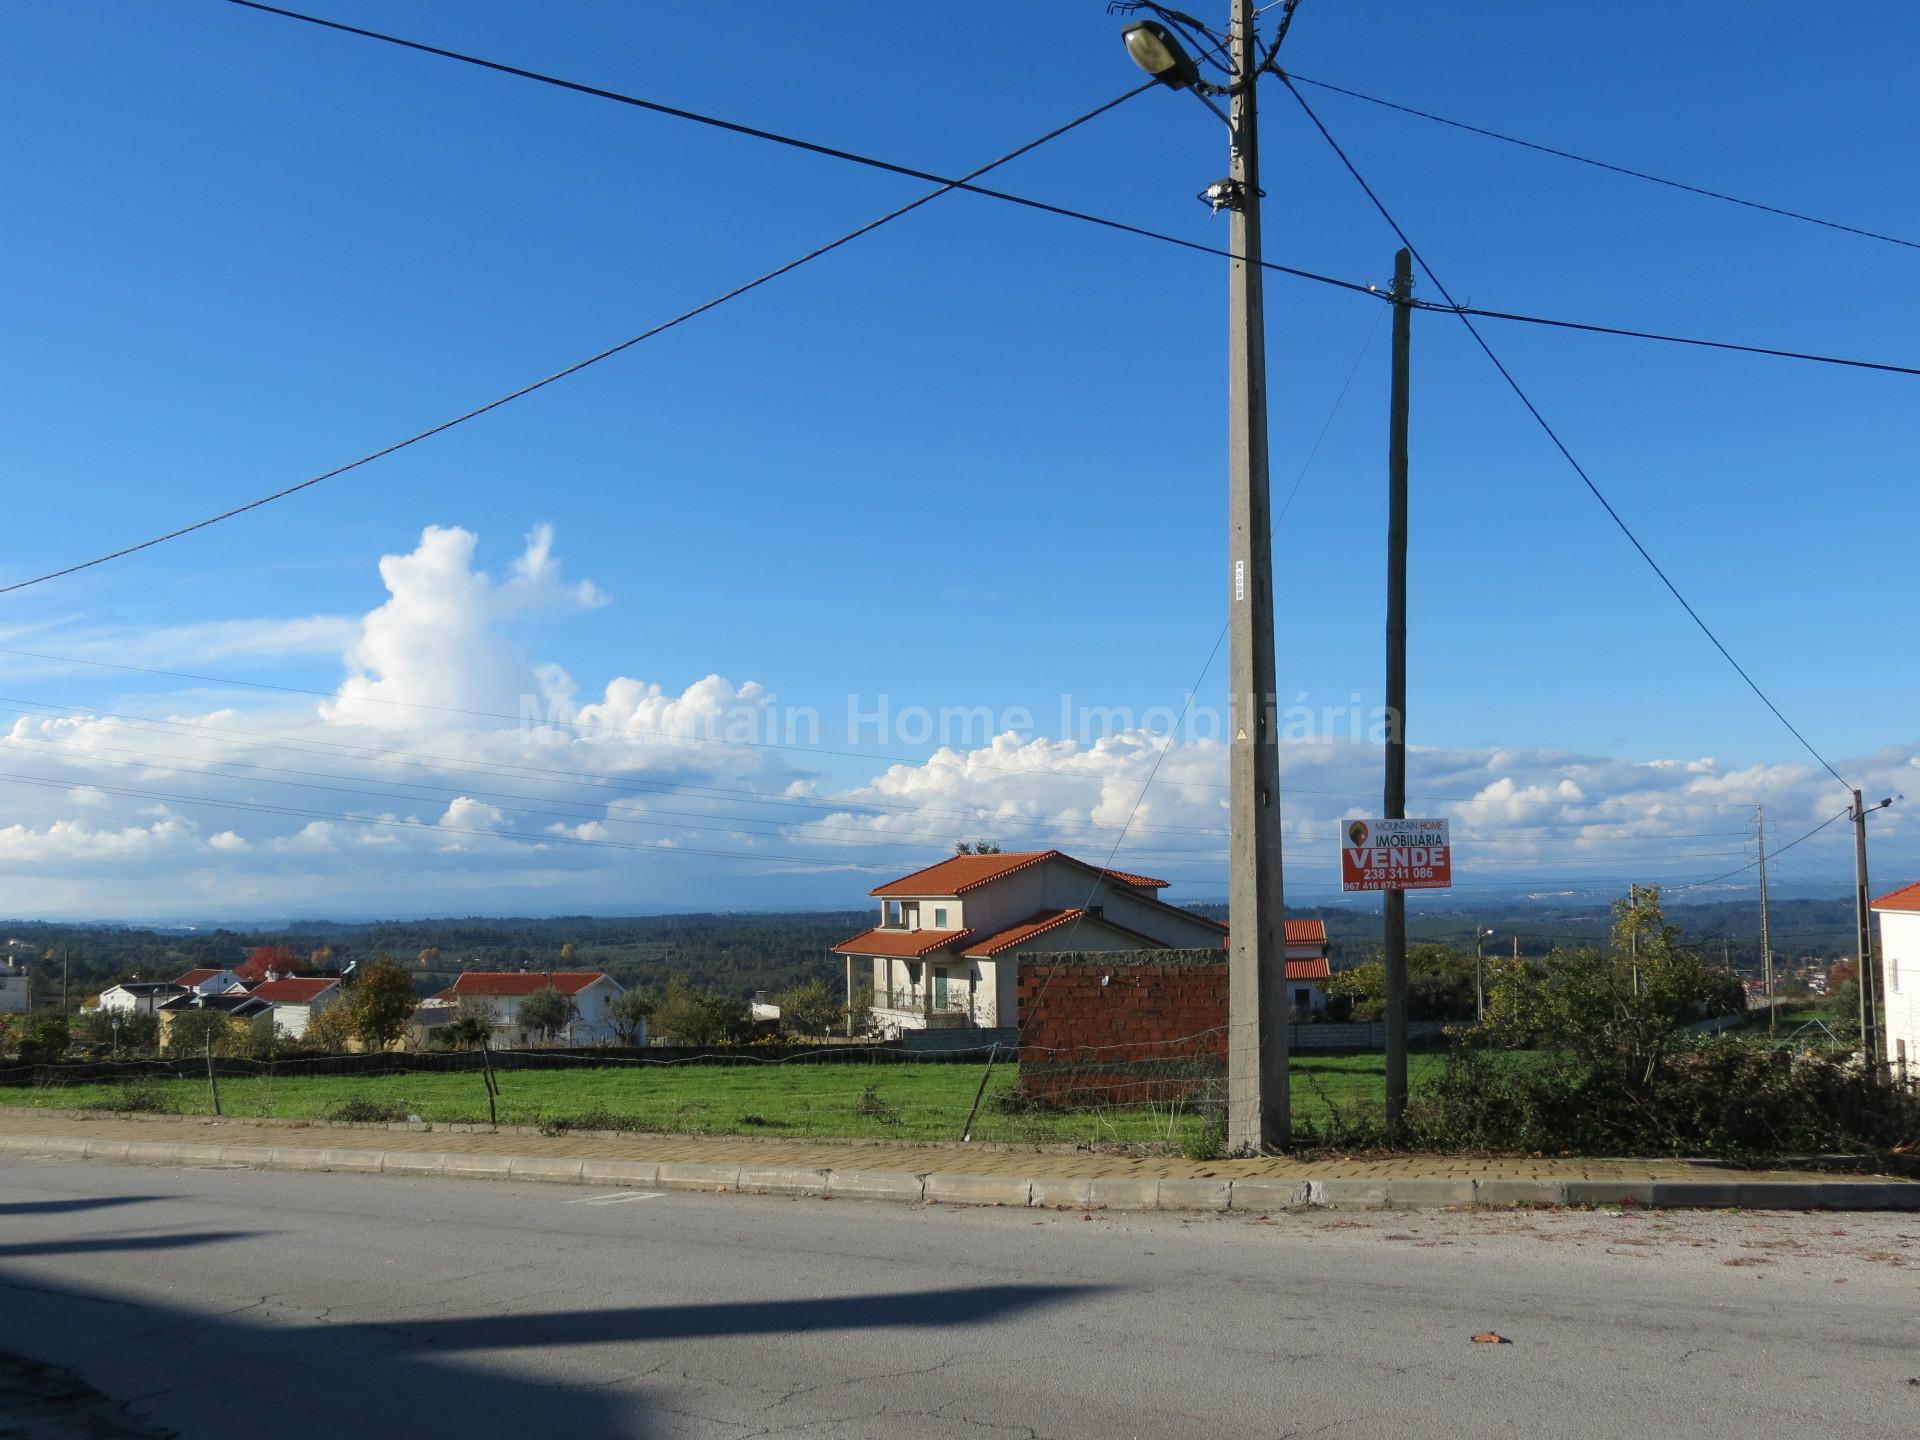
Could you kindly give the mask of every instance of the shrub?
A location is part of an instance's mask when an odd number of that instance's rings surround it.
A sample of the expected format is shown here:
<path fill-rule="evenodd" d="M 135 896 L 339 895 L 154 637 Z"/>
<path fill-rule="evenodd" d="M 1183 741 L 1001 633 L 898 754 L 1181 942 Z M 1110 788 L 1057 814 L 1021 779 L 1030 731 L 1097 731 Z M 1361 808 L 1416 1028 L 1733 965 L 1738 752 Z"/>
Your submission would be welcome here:
<path fill-rule="evenodd" d="M 409 1105 L 403 1100 L 381 1100 L 368 1097 L 356 1097 L 336 1104 L 329 1109 L 328 1115 L 331 1120 L 349 1123 L 398 1123 L 412 1119 Z"/>
<path fill-rule="evenodd" d="M 1202 1112 L 1197 1118 L 1201 1121 L 1197 1127 L 1181 1133 L 1177 1140 L 1180 1153 L 1187 1159 L 1195 1161 L 1212 1161 L 1222 1158 L 1226 1148 L 1227 1118 L 1224 1108 L 1217 1108 L 1212 1113 Z"/>
<path fill-rule="evenodd" d="M 64 1016 L 43 1013 L 30 1016 L 22 1027 L 19 1042 L 19 1059 L 26 1064 L 47 1064 L 62 1060 L 68 1050 L 70 1038 L 69 1023 Z"/>
<path fill-rule="evenodd" d="M 1408 1140 L 1418 1147 L 1453 1150 L 1643 1154 L 1700 1154 L 1735 1158 L 1832 1153 L 1887 1155 L 1920 1142 L 1920 1099 L 1903 1087 L 1881 1083 L 1849 1058 L 1814 1052 L 1796 1054 L 1732 1036 L 1681 1043 L 1642 1087 L 1623 1087 L 1614 1076 L 1565 1053 L 1524 1060 L 1473 1048 L 1456 1048 L 1441 1076 L 1415 1091 L 1407 1110 Z"/>
<path fill-rule="evenodd" d="M 901 1120 L 895 1107 L 881 1097 L 873 1085 L 867 1085 L 851 1107 L 855 1115 L 874 1120 L 883 1125 L 897 1125 Z"/>
<path fill-rule="evenodd" d="M 578 1131 L 606 1131 L 628 1133 L 644 1130 L 646 1126 L 639 1118 L 610 1111 L 603 1103 L 598 1103 L 583 1112 L 569 1116 L 557 1116 L 546 1119 L 539 1126 L 540 1134 L 548 1136 L 559 1136 Z"/>
<path fill-rule="evenodd" d="M 175 1113 L 177 1107 L 166 1091 L 153 1081 L 139 1080 L 123 1083 L 116 1095 L 93 1101 L 81 1108 L 119 1113 Z"/>

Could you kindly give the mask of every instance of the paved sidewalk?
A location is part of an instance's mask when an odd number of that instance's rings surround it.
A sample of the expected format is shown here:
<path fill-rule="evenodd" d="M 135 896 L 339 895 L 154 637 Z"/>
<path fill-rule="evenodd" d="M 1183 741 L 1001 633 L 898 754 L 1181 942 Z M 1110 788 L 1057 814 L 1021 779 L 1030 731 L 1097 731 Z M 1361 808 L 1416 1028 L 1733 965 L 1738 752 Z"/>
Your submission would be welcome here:
<path fill-rule="evenodd" d="M 1351 1207 L 1543 1204 L 1620 1204 L 1765 1208 L 1920 1209 L 1920 1182 L 1802 1171 L 1747 1171 L 1682 1160 L 1424 1157 L 1191 1161 L 1174 1156 L 659 1135 L 576 1134 L 558 1137 L 457 1127 L 113 1115 L 0 1107 L 0 1150 L 140 1162 L 549 1180 L 587 1184 L 815 1195 L 910 1201 L 1143 1209 L 1271 1210 L 1304 1206 Z"/>

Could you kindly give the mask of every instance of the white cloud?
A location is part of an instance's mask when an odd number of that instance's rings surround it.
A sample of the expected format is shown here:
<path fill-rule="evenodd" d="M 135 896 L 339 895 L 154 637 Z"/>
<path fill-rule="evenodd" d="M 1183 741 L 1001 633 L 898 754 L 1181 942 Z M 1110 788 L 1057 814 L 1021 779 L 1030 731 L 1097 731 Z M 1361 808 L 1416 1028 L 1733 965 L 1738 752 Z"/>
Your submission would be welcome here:
<path fill-rule="evenodd" d="M 366 616 L 345 655 L 351 673 L 324 714 L 335 721 L 385 729 L 457 728 L 470 722 L 469 711 L 516 717 L 523 696 L 544 694 L 558 673 L 538 674 L 503 626 L 510 622 L 577 611 L 606 603 L 591 583 L 565 584 L 553 553 L 551 527 L 534 527 L 508 581 L 499 585 L 473 565 L 478 536 L 460 527 L 428 526 L 412 553 L 382 557 L 379 568 L 389 599 Z"/>
<path fill-rule="evenodd" d="M 550 528 L 535 526 L 498 583 L 477 567 L 478 537 L 457 527 L 430 527 L 413 549 L 380 562 L 387 600 L 339 633 L 315 618 L 309 639 L 331 632 L 349 671 L 336 699 L 319 705 L 274 696 L 209 711 L 185 694 L 132 718 L 77 713 L 19 717 L 2 732 L 10 769 L 48 778 L 49 785 L 10 787 L 9 827 L 0 830 L 0 914 L 450 913 L 585 904 L 653 908 L 835 903 L 978 837 L 1013 848 L 1056 846 L 1101 860 L 1127 826 L 1115 863 L 1176 881 L 1175 897 L 1216 898 L 1225 893 L 1226 749 L 1217 741 L 1177 741 L 1134 729 L 1087 744 L 1008 732 L 975 749 L 944 748 L 848 783 L 814 772 L 813 757 L 772 747 L 779 712 L 766 685 L 713 672 L 678 683 L 615 675 L 577 701 L 574 679 L 531 653 L 534 631 L 608 601 L 591 583 L 564 579 Z M 1630 759 L 1535 749 L 1419 748 L 1411 756 L 1412 807 L 1454 820 L 1463 899 L 1476 884 L 1517 895 L 1521 877 L 1681 879 L 1734 868 L 1750 853 L 1748 804 L 1763 800 L 1777 843 L 1819 823 L 1842 804 L 1828 777 L 1799 764 L 1728 767 L 1709 757 Z M 1338 821 L 1378 809 L 1380 751 L 1350 741 L 1286 744 L 1282 788 L 1290 896 L 1327 899 Z M 1878 798 L 1913 780 L 1920 749 L 1906 745 L 1842 766 Z M 1839 824 L 1785 858 L 1817 881 L 1828 841 L 1846 846 Z M 239 621 L 202 627 L 202 645 L 288 623 Z M 1920 830 L 1899 806 L 1876 821 L 1876 835 L 1895 842 Z M 518 724 L 522 694 L 538 697 L 529 726 Z"/>

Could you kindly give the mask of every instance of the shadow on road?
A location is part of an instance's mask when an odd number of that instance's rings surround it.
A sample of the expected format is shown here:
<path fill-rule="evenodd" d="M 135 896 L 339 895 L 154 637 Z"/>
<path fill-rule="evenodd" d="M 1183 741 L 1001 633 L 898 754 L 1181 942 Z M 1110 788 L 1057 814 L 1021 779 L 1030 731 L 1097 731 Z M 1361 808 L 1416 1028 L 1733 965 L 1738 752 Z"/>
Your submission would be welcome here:
<path fill-rule="evenodd" d="M 1106 1287 L 1029 1285 L 1021 1284 L 894 1292 L 869 1295 L 637 1307 L 608 1310 L 517 1312 L 508 1315 L 386 1321 L 373 1328 L 388 1332 L 395 1328 L 426 1332 L 414 1347 L 421 1350 L 462 1351 L 553 1345 L 587 1345 L 805 1332 L 969 1326 L 1015 1317 L 1019 1313 L 1099 1292 Z M 334 1333 L 352 1326 L 333 1326 Z"/>
<path fill-rule="evenodd" d="M 296 1407 L 275 1407 L 270 1432 L 286 1439 L 379 1433 L 458 1440 L 531 1428 L 577 1440 L 644 1440 L 659 1434 L 645 1376 L 659 1355 L 640 1350 L 622 1379 L 620 1361 L 598 1363 L 611 1382 L 570 1385 L 561 1376 L 580 1373 L 578 1358 L 527 1356 L 527 1352 L 763 1335 L 978 1326 L 1105 1291 L 1104 1286 L 994 1285 L 847 1296 L 365 1321 L 276 1323 L 167 1305 L 134 1295 L 45 1284 L 38 1275 L 0 1272 L 0 1304 L 18 1348 L 104 1386 L 137 1417 L 150 1416 L 186 1435 L 257 1434 L 263 1418 L 261 1397 L 231 1377 L 271 1373 L 296 1354 L 305 1373 L 333 1378 L 304 1390 Z M 192 1244 L 239 1237 L 220 1231 L 202 1235 L 71 1242 L 74 1250 L 136 1249 L 155 1243 Z M 519 1351 L 511 1370 L 479 1362 L 473 1352 Z M 62 1242 L 16 1248 L 40 1256 L 63 1253 Z"/>
<path fill-rule="evenodd" d="M 260 1232 L 236 1231 L 205 1231 L 174 1234 L 88 1237 L 0 1244 L 0 1260 L 58 1256 L 180 1249 L 252 1238 Z"/>
<path fill-rule="evenodd" d="M 127 1195 L 82 1197 L 29 1201 L 0 1202 L 0 1216 L 23 1215 L 63 1214 L 134 1204 L 170 1200 L 177 1197 L 162 1195 Z"/>

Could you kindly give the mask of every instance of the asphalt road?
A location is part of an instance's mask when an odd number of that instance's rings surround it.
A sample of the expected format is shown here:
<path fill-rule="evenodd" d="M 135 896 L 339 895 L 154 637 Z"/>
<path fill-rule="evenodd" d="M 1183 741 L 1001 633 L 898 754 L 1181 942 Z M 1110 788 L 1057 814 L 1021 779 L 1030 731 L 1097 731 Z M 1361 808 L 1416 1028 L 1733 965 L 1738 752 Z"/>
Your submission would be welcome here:
<path fill-rule="evenodd" d="M 59 1367 L 119 1405 L 123 1431 L 90 1411 L 68 1433 L 224 1437 L 545 1435 L 679 1437 L 1368 1437 L 1913 1437 L 1920 1429 L 1920 1218 L 1864 1215 L 1323 1213 L 1293 1218 L 1102 1216 L 582 1189 L 578 1187 L 11 1161 L 0 1163 L 0 1351 Z M 9 1391 L 0 1365 L 0 1433 L 62 1434 L 16 1423 L 32 1401 Z"/>

